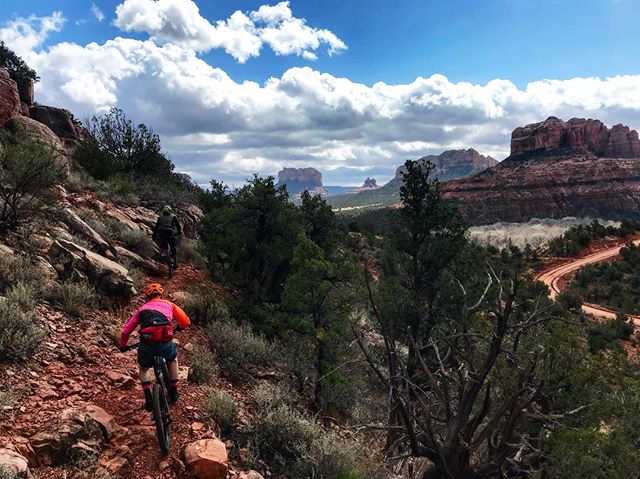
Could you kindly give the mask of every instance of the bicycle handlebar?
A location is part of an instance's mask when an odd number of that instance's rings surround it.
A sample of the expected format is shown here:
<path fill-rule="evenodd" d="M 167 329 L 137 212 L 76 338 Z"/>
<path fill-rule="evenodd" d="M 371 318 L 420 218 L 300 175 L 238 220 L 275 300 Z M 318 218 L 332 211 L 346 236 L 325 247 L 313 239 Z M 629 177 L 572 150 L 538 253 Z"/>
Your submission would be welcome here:
<path fill-rule="evenodd" d="M 138 342 L 125 347 L 126 348 L 121 349 L 122 352 L 126 352 L 136 349 L 140 346 L 140 343 Z"/>

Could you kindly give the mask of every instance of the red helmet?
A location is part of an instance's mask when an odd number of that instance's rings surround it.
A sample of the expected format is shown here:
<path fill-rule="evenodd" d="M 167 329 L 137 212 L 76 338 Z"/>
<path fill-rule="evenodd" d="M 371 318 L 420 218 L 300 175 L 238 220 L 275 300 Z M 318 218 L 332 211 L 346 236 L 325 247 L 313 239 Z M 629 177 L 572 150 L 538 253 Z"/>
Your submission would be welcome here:
<path fill-rule="evenodd" d="M 164 294 L 164 290 L 162 286 L 158 283 L 151 283 L 146 286 L 146 287 L 144 291 L 147 297 L 149 297 L 155 295 L 162 295 Z"/>

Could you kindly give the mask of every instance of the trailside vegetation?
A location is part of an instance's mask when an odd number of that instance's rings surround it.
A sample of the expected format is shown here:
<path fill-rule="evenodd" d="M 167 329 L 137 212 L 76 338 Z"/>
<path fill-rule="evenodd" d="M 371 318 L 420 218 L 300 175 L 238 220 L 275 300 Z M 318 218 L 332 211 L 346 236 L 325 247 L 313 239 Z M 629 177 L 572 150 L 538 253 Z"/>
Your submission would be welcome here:
<path fill-rule="evenodd" d="M 548 246 L 548 253 L 553 256 L 560 257 L 574 256 L 578 254 L 580 250 L 590 245 L 592 241 L 601 240 L 608 236 L 623 237 L 627 237 L 640 231 L 640 222 L 629 220 L 622 220 L 619 227 L 609 226 L 604 226 L 599 221 L 595 220 L 588 225 L 578 225 L 570 227 L 563 235 L 549 241 Z"/>
<path fill-rule="evenodd" d="M 29 67 L 25 61 L 6 46 L 4 42 L 0 40 L 0 68 L 7 70 L 11 78 L 20 85 L 29 81 L 38 82 L 40 79 L 36 71 Z"/>
<path fill-rule="evenodd" d="M 588 265 L 578 271 L 574 279 L 570 284 L 570 292 L 583 298 L 587 302 L 601 305 L 613 310 L 622 312 L 626 314 L 636 315 L 640 314 L 640 247 L 630 242 L 620 250 L 621 260 Z"/>
<path fill-rule="evenodd" d="M 323 199 L 304 193 L 294 206 L 285 188 L 277 187 L 273 178 L 256 176 L 235 191 L 216 181 L 200 197 L 206 214 L 202 225 L 203 249 L 211 275 L 230 287 L 229 315 L 219 321 L 206 300 L 193 301 L 207 327 L 213 355 L 231 381 L 251 382 L 256 376 L 277 378 L 278 384 L 264 383 L 256 385 L 256 423 L 248 430 L 224 427 L 228 401 L 213 397 L 211 416 L 218 417 L 223 433 L 245 445 L 276 474 L 314 471 L 315 477 L 377 477 L 363 462 L 400 472 L 419 467 L 425 478 L 564 477 L 632 477 L 640 461 L 636 445 L 634 406 L 640 406 L 640 378 L 620 348 L 610 348 L 630 331 L 624 318 L 599 326 L 587 326 L 580 314 L 581 297 L 567 292 L 557 303 L 549 300 L 547 287 L 530 276 L 539 259 L 532 248 L 510 246 L 501 250 L 470 241 L 467 227 L 454 206 L 445 200 L 428 164 L 407 163 L 400 193 L 403 208 L 384 210 L 384 227 L 354 218 L 339 221 Z M 341 444 L 340 467 L 326 455 L 336 458 L 335 438 L 319 426 L 332 424 L 354 439 Z M 585 228 L 591 237 L 610 234 L 594 223 Z M 634 229 L 626 222 L 615 233 Z"/>
<path fill-rule="evenodd" d="M 23 131 L 19 130 L 12 134 L 8 131 L 0 130 L 0 232 L 14 229 L 22 224 L 40 216 L 47 214 L 58 203 L 53 187 L 61 182 L 63 178 L 63 168 L 54 158 L 51 148 L 30 137 Z"/>
<path fill-rule="evenodd" d="M 197 204 L 202 190 L 186 175 L 174 172 L 174 164 L 162 151 L 160 137 L 144 124 L 135 124 L 121 109 L 113 108 L 108 112 L 95 115 L 85 122 L 88 137 L 78 146 L 73 155 L 73 163 L 98 183 L 94 185 L 98 193 L 118 203 L 133 204 L 141 203 L 145 206 L 157 209 L 168 203 L 178 208 L 188 203 Z"/>

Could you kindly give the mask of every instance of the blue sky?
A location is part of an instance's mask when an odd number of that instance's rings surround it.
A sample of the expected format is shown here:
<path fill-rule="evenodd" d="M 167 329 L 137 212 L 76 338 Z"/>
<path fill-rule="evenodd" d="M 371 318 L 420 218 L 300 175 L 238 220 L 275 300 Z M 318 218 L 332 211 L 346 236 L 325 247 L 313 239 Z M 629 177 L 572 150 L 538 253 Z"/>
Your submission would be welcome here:
<path fill-rule="evenodd" d="M 472 147 L 501 159 L 508 155 L 509 132 L 524 122 L 539 121 L 550 115 L 599 117 L 605 121 L 640 126 L 637 48 L 640 43 L 640 0 L 512 0 L 460 1 L 308 0 L 283 3 L 260 1 L 124 0 L 86 2 L 75 0 L 4 0 L 0 20 L 0 37 L 38 69 L 43 79 L 37 91 L 39 101 L 68 107 L 81 118 L 112 106 L 122 106 L 131 116 L 156 128 L 175 162 L 202 182 L 213 176 L 235 183 L 254 171 L 271 175 L 283 166 L 315 166 L 322 170 L 327 184 L 357 184 L 367 176 L 377 176 L 380 183 L 388 180 L 402 160 L 457 147 Z M 244 26 L 221 31 L 215 22 L 229 21 L 237 10 Z M 259 13 L 262 6 L 278 7 L 275 21 Z"/>

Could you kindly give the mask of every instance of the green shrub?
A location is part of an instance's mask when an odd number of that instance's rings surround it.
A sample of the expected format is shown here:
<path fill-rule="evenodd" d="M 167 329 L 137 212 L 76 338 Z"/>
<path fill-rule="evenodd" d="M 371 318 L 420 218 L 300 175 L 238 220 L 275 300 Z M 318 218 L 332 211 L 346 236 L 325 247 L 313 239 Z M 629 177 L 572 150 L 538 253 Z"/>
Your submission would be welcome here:
<path fill-rule="evenodd" d="M 272 467 L 286 470 L 297 464 L 309 449 L 315 436 L 319 435 L 319 427 L 288 406 L 282 405 L 269 411 L 257 419 L 254 424 L 251 440 L 261 459 L 267 462 Z"/>
<path fill-rule="evenodd" d="M 557 300 L 570 311 L 576 312 L 580 311 L 583 303 L 583 299 L 581 295 L 576 291 L 571 289 L 567 289 L 558 295 Z"/>
<path fill-rule="evenodd" d="M 35 140 L 22 131 L 17 131 L 12 134 L 6 131 L 0 130 L 0 194 L 0 231 L 13 229 L 47 213 L 54 209 L 58 202 L 58 198 L 52 187 L 62 182 L 64 170 L 56 161 L 53 156 L 52 148 Z"/>
<path fill-rule="evenodd" d="M 191 366 L 189 379 L 198 384 L 209 384 L 217 374 L 218 368 L 213 354 L 209 348 L 198 344 L 194 346 L 194 349 L 189 354 L 191 361 Z"/>
<path fill-rule="evenodd" d="M 106 180 L 97 183 L 96 194 L 102 199 L 111 201 L 116 204 L 132 206 L 137 206 L 140 204 L 140 200 L 136 194 L 136 186 L 135 182 L 126 176 L 119 174 L 110 177 Z"/>
<path fill-rule="evenodd" d="M 0 67 L 7 70 L 11 78 L 19 84 L 28 81 L 32 81 L 36 82 L 40 79 L 36 71 L 29 67 L 27 63 L 13 51 L 7 47 L 3 41 L 0 41 Z"/>
<path fill-rule="evenodd" d="M 81 316 L 81 308 L 89 304 L 91 299 L 95 294 L 92 286 L 85 281 L 75 282 L 68 281 L 61 283 L 53 283 L 47 291 L 45 296 L 48 301 L 57 306 L 61 307 L 62 311 L 71 316 L 77 317 Z"/>
<path fill-rule="evenodd" d="M 37 284 L 42 281 L 42 274 L 31 262 L 28 257 L 16 255 L 11 256 L 4 256 L 0 257 L 0 293 L 5 292 L 18 283 L 22 283 L 26 285 Z"/>
<path fill-rule="evenodd" d="M 147 280 L 145 273 L 140 269 L 134 266 L 128 261 L 123 261 L 122 263 L 127 269 L 130 277 L 132 278 L 134 286 L 136 290 L 141 291 L 145 287 Z"/>
<path fill-rule="evenodd" d="M 128 249 L 143 257 L 152 257 L 155 253 L 155 245 L 151 237 L 141 231 L 131 229 L 127 227 L 126 229 L 121 229 L 118 239 L 124 243 Z"/>
<path fill-rule="evenodd" d="M 194 322 L 205 325 L 215 321 L 230 321 L 230 315 L 226 306 L 219 300 L 214 292 L 210 288 L 200 285 L 192 287 L 187 290 L 183 305 L 185 310 Z"/>
<path fill-rule="evenodd" d="M 99 182 L 92 177 L 81 168 L 74 167 L 70 173 L 64 184 L 66 189 L 71 192 L 79 193 L 87 189 L 94 191 L 97 191 L 100 186 Z"/>
<path fill-rule="evenodd" d="M 364 458 L 364 453 L 359 444 L 343 440 L 328 432 L 324 432 L 314 438 L 305 461 L 298 464 L 301 474 L 296 477 L 311 476 L 321 479 L 362 479 L 369 476 L 364 474 L 361 464 Z"/>
<path fill-rule="evenodd" d="M 252 398 L 259 411 L 263 414 L 273 410 L 282 405 L 291 405 L 292 394 L 279 385 L 268 382 L 260 382 L 255 388 L 252 394 Z"/>
<path fill-rule="evenodd" d="M 90 210 L 83 210 L 80 215 L 87 223 L 107 241 L 114 241 L 122 243 L 131 251 L 136 253 L 141 256 L 146 257 L 154 256 L 155 251 L 155 245 L 151 237 L 141 231 L 131 229 L 130 227 L 116 219 L 108 217 L 98 219 Z"/>
<path fill-rule="evenodd" d="M 270 464 L 275 470 L 288 473 L 293 477 L 312 477 L 320 479 L 360 479 L 366 477 L 360 464 L 365 456 L 363 449 L 355 442 L 348 442 L 337 437 L 303 416 L 291 407 L 286 405 L 281 405 L 272 408 L 258 419 L 254 424 L 252 438 L 252 446 L 263 460 Z"/>
<path fill-rule="evenodd" d="M 18 479 L 18 476 L 16 471 L 11 467 L 7 465 L 0 465 L 0 479 Z"/>
<path fill-rule="evenodd" d="M 33 284 L 27 284 L 19 282 L 8 291 L 6 295 L 6 300 L 15 305 L 22 311 L 31 311 L 35 307 L 36 299 L 38 292 L 36 288 Z"/>
<path fill-rule="evenodd" d="M 204 329 L 211 343 L 215 358 L 230 378 L 235 380 L 247 376 L 252 368 L 267 365 L 273 361 L 272 345 L 265 339 L 255 334 L 248 325 L 238 325 L 230 321 L 218 321 L 209 323 Z"/>
<path fill-rule="evenodd" d="M 96 179 L 105 180 L 115 175 L 132 175 L 136 174 L 156 176 L 172 172 L 174 166 L 161 151 L 160 137 L 143 124 L 136 125 L 127 117 L 122 109 L 112 108 L 109 112 L 96 115 L 84 123 L 90 137 L 78 147 L 74 153 L 74 159 L 90 174 Z"/>
<path fill-rule="evenodd" d="M 44 337 L 44 333 L 35 324 L 33 311 L 29 310 L 25 311 L 21 309 L 20 304 L 16 303 L 14 298 L 8 296 L 4 300 L 0 300 L 0 362 L 20 360 L 27 358 L 35 349 Z"/>
<path fill-rule="evenodd" d="M 211 391 L 204 404 L 204 415 L 214 421 L 219 428 L 222 434 L 228 434 L 234 430 L 238 414 L 238 407 L 234 399 L 227 393 L 223 391 L 216 392 Z"/>
<path fill-rule="evenodd" d="M 610 349 L 619 347 L 619 340 L 628 340 L 633 332 L 633 324 L 628 321 L 626 317 L 619 316 L 615 319 L 611 319 L 601 323 L 596 323 L 590 326 L 588 333 L 589 346 L 592 352 L 596 352 L 602 349 Z"/>
<path fill-rule="evenodd" d="M 205 259 L 200 252 L 201 244 L 195 240 L 183 239 L 178 246 L 178 261 L 181 263 L 191 263 L 202 271 L 206 271 L 207 264 Z"/>

